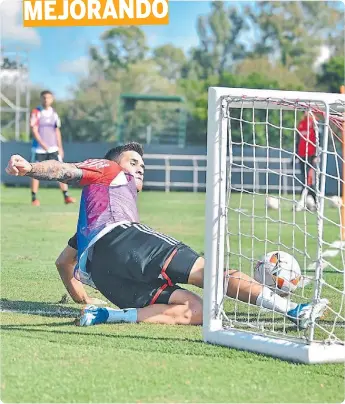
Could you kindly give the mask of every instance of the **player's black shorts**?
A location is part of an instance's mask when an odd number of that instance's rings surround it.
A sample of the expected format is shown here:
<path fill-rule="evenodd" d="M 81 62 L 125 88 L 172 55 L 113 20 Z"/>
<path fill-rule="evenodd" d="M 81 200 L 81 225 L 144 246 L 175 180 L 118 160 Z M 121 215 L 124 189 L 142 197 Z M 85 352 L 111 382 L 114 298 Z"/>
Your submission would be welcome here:
<path fill-rule="evenodd" d="M 199 255 L 186 245 L 168 236 L 155 231 L 147 226 L 137 223 L 120 225 L 97 241 L 94 247 L 91 260 L 88 265 L 87 269 L 91 274 L 94 283 L 98 290 L 112 302 L 120 308 L 141 307 L 156 303 L 168 304 L 170 296 L 175 290 L 181 288 L 175 283 L 187 283 L 192 268 Z"/>
<path fill-rule="evenodd" d="M 31 161 L 33 163 L 40 162 L 48 160 L 53 160 L 60 161 L 59 153 L 58 152 L 48 153 L 34 153 L 33 151 Z"/>

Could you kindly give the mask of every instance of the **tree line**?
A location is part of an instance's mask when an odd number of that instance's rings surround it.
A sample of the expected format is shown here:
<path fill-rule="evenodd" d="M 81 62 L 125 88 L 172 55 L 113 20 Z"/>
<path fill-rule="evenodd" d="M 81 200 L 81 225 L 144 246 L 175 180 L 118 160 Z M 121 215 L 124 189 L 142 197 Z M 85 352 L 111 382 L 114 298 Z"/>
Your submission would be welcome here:
<path fill-rule="evenodd" d="M 164 95 L 182 95 L 186 101 L 187 117 L 187 144 L 206 145 L 207 104 L 207 90 L 209 86 L 240 87 L 263 89 L 339 92 L 339 88 L 344 82 L 344 5 L 340 2 L 314 1 L 310 2 L 262 1 L 238 7 L 226 2 L 215 2 L 211 4 L 209 13 L 198 17 L 196 24 L 199 43 L 187 53 L 172 43 L 151 48 L 141 27 L 114 27 L 102 33 L 99 47 L 90 46 L 88 72 L 73 89 L 69 100 L 56 103 L 64 125 L 64 132 L 71 141 L 117 141 L 116 130 L 119 119 L 119 101 L 121 93 L 130 93 Z M 128 137 L 144 139 L 148 125 L 152 124 L 156 135 L 165 133 L 169 125 L 173 126 L 176 115 L 162 112 L 176 109 L 176 105 L 140 101 L 126 116 Z M 322 48 L 330 54 L 326 62 L 317 64 Z M 33 97 L 33 105 L 39 101 Z M 280 136 L 272 132 L 273 137 Z"/>

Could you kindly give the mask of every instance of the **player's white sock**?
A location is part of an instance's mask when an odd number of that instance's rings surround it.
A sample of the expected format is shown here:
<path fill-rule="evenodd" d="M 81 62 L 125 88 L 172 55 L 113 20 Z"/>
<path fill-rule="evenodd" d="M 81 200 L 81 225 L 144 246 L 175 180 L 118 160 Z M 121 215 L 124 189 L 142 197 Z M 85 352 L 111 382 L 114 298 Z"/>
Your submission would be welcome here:
<path fill-rule="evenodd" d="M 261 292 L 256 301 L 256 305 L 268 309 L 277 311 L 286 314 L 289 310 L 293 309 L 298 306 L 296 303 L 289 301 L 289 300 L 278 295 L 268 288 L 269 287 L 264 286 Z"/>
<path fill-rule="evenodd" d="M 106 321 L 108 323 L 117 323 L 121 322 L 132 323 L 136 323 L 138 315 L 137 314 L 137 309 L 133 308 L 125 309 L 121 309 L 105 308 L 108 312 L 109 315 Z"/>

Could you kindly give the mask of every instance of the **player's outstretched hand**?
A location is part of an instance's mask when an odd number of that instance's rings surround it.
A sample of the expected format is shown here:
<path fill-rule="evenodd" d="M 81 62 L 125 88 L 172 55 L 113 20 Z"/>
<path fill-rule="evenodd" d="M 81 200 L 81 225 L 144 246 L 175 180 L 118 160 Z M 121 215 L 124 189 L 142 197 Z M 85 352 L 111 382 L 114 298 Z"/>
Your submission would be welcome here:
<path fill-rule="evenodd" d="M 25 175 L 32 170 L 32 167 L 30 163 L 21 156 L 19 155 L 12 155 L 10 159 L 6 168 L 6 172 L 10 175 L 17 176 L 23 176 Z"/>

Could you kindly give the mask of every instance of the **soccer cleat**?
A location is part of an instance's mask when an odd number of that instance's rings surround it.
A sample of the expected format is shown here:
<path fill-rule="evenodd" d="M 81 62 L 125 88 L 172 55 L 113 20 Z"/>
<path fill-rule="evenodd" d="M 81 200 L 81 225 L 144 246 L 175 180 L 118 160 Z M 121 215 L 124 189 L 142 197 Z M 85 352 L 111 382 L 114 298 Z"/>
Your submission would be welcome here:
<path fill-rule="evenodd" d="M 109 314 L 106 308 L 101 308 L 96 306 L 90 305 L 88 305 L 81 310 L 80 316 L 76 319 L 75 324 L 78 326 L 88 326 L 106 323 L 109 316 Z"/>
<path fill-rule="evenodd" d="M 76 199 L 69 196 L 68 195 L 65 199 L 65 204 L 72 204 L 76 202 Z"/>
<path fill-rule="evenodd" d="M 326 299 L 320 299 L 320 301 L 314 304 L 312 303 L 306 303 L 300 304 L 295 308 L 287 312 L 287 316 L 290 320 L 296 324 L 299 330 L 306 329 L 315 321 L 323 316 L 327 308 L 329 301 Z"/>
<path fill-rule="evenodd" d="M 31 205 L 34 206 L 39 207 L 40 205 L 40 201 L 38 199 L 34 199 L 36 200 L 32 201 Z"/>

